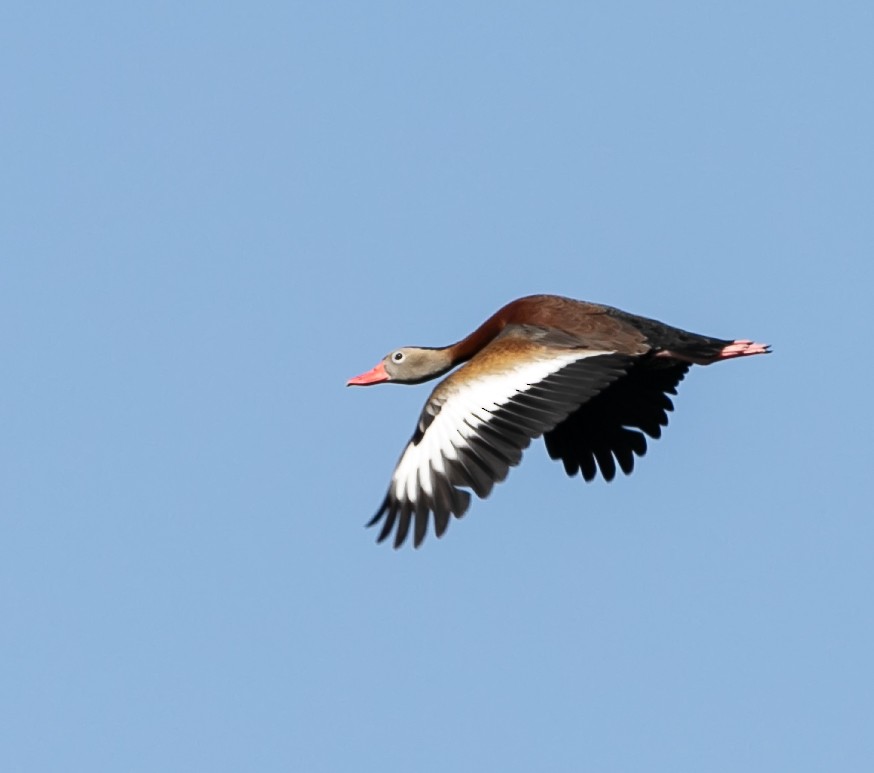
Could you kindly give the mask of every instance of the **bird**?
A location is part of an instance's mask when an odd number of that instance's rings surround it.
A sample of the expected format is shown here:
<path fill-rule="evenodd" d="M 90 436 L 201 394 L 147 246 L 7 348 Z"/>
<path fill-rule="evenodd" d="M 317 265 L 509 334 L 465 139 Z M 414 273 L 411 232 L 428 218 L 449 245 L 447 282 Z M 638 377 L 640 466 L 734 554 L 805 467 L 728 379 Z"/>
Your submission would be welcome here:
<path fill-rule="evenodd" d="M 647 452 L 647 437 L 658 440 L 673 408 L 671 399 L 690 367 L 771 352 L 771 346 L 746 339 L 730 340 L 699 335 L 609 306 L 553 295 L 531 295 L 507 303 L 469 335 L 446 347 L 402 347 L 389 352 L 373 369 L 349 379 L 346 386 L 364 386 L 382 383 L 417 384 L 448 374 L 434 389 L 425 404 L 413 434 L 397 462 L 384 500 L 367 526 L 382 524 L 376 540 L 381 543 L 393 535 L 394 548 L 402 547 L 411 531 L 416 549 L 424 542 L 430 521 L 437 538 L 444 536 L 452 517 L 461 518 L 470 507 L 471 493 L 482 499 L 518 464 L 530 442 L 542 435 L 549 457 L 562 463 L 567 474 L 592 481 L 598 473 L 609 483 L 619 470 L 630 475 L 636 459 Z"/>

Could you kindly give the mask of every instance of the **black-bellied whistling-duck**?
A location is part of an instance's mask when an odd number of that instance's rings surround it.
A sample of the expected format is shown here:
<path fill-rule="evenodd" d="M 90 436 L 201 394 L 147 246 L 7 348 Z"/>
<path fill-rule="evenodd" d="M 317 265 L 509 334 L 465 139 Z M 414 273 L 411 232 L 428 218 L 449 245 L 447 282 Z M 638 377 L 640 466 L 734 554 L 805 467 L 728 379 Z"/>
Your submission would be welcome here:
<path fill-rule="evenodd" d="M 634 455 L 643 456 L 647 448 L 645 434 L 657 440 L 673 406 L 670 397 L 692 364 L 706 365 L 722 360 L 770 352 L 769 346 L 746 340 L 727 340 L 701 336 L 609 307 L 550 295 L 536 295 L 515 300 L 499 310 L 470 335 L 445 348 L 404 347 L 391 352 L 373 369 L 348 381 L 348 385 L 367 385 L 385 382 L 416 384 L 443 375 L 461 363 L 467 363 L 438 384 L 426 403 L 414 433 L 399 460 L 384 501 L 368 526 L 385 519 L 377 541 L 384 541 L 395 529 L 394 546 L 401 546 L 413 525 L 415 547 L 422 543 L 432 513 L 436 537 L 445 534 L 451 514 L 460 519 L 470 504 L 469 488 L 482 499 L 518 463 L 531 440 L 543 434 L 549 456 L 562 461 L 569 476 L 579 472 L 587 482 L 594 478 L 598 469 L 607 482 L 614 478 L 617 464 L 628 475 L 634 467 Z"/>

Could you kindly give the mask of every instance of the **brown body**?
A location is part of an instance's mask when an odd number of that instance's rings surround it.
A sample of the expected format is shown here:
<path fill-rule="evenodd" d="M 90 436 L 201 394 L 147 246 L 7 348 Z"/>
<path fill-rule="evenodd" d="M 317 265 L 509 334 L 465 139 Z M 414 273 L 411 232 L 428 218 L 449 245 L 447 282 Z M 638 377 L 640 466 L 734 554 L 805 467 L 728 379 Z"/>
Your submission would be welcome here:
<path fill-rule="evenodd" d="M 522 298 L 505 305 L 473 332 L 457 343 L 449 347 L 454 363 L 458 364 L 469 359 L 479 352 L 507 326 L 512 324 L 542 327 L 548 330 L 562 331 L 588 347 L 595 349 L 613 349 L 630 354 L 641 354 L 647 350 L 645 337 L 631 325 L 609 314 L 609 307 L 552 295 L 536 295 Z"/>

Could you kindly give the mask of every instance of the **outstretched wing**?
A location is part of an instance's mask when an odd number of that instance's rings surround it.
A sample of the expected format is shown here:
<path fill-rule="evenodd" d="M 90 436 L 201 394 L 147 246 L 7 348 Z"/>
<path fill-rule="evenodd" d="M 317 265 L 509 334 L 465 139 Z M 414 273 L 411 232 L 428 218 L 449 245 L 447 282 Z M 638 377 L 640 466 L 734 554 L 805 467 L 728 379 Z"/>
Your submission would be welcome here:
<path fill-rule="evenodd" d="M 631 474 L 634 464 L 634 456 L 642 457 L 647 451 L 646 435 L 657 440 L 668 423 L 668 413 L 674 409 L 669 395 L 676 395 L 678 385 L 691 366 L 685 363 L 662 365 L 662 361 L 651 360 L 636 363 L 622 379 L 616 380 L 592 399 L 584 403 L 559 424 L 543 435 L 550 458 L 562 461 L 569 476 L 581 473 L 586 482 L 593 480 L 599 468 L 605 480 L 610 481 L 615 477 L 617 463 L 625 474 Z"/>
<path fill-rule="evenodd" d="M 522 338 L 506 336 L 495 339 L 472 361 L 449 376 L 434 391 L 425 406 L 415 433 L 399 459 L 384 501 L 368 526 L 384 521 L 377 541 L 385 541 L 394 530 L 394 546 L 402 545 L 412 526 L 414 546 L 419 547 L 425 536 L 429 520 L 433 517 L 435 535 L 443 536 L 451 514 L 461 518 L 470 504 L 469 488 L 479 497 L 487 497 L 495 483 L 504 480 L 510 467 L 517 465 L 530 441 L 561 423 L 577 408 L 624 374 L 632 362 L 628 356 L 576 347 L 559 349 Z"/>

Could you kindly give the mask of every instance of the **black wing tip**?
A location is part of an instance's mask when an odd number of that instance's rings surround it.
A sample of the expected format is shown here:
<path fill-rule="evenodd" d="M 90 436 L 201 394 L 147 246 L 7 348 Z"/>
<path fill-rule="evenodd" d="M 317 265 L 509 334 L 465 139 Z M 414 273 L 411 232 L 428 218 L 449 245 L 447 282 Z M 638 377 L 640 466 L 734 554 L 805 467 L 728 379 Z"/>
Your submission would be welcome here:
<path fill-rule="evenodd" d="M 389 507 L 389 497 L 387 494 L 380 507 L 373 517 L 365 524 L 365 528 L 369 528 L 375 526 L 382 519 Z"/>
<path fill-rule="evenodd" d="M 647 440 L 658 440 L 667 426 L 675 404 L 668 395 L 676 395 L 678 386 L 690 369 L 690 364 L 672 364 L 652 361 L 632 368 L 626 378 L 617 380 L 581 407 L 560 425 L 544 436 L 550 457 L 563 462 L 567 474 L 572 477 L 578 474 L 588 483 L 600 475 L 607 483 L 619 477 L 619 471 L 629 476 L 635 468 L 637 459 L 645 456 L 648 450 Z"/>
<path fill-rule="evenodd" d="M 646 435 L 640 429 L 623 427 L 624 436 L 619 443 L 606 447 L 600 447 L 589 452 L 574 453 L 571 449 L 560 449 L 547 443 L 548 454 L 551 459 L 561 462 L 568 478 L 580 476 L 587 484 L 594 481 L 600 476 L 607 484 L 619 478 L 620 471 L 624 476 L 629 476 L 634 472 L 636 460 L 644 457 L 648 450 Z"/>
<path fill-rule="evenodd" d="M 385 519 L 382 528 L 376 539 L 377 544 L 384 543 L 394 532 L 393 548 L 397 550 L 405 544 L 411 531 L 413 535 L 411 542 L 414 549 L 420 548 L 427 535 L 429 522 L 433 523 L 434 536 L 439 539 L 445 534 L 452 516 L 462 518 L 471 503 L 471 494 L 463 490 L 455 489 L 451 502 L 451 510 L 438 512 L 432 507 L 428 507 L 417 517 L 414 509 L 392 500 L 391 495 L 387 494 L 376 514 L 365 524 L 365 528 L 375 527 Z M 416 523 L 410 523 L 415 519 Z"/>

